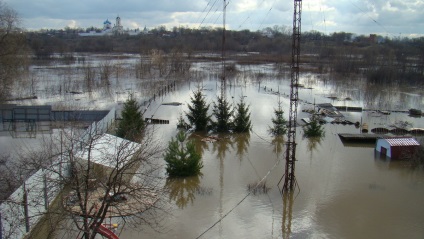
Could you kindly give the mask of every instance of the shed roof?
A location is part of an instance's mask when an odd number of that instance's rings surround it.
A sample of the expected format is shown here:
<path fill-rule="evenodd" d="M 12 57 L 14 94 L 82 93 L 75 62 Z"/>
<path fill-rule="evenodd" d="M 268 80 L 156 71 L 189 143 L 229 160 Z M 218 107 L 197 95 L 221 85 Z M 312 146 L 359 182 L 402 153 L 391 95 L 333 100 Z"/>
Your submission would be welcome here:
<path fill-rule="evenodd" d="M 420 145 L 418 141 L 416 139 L 412 138 L 390 138 L 386 139 L 383 140 L 386 140 L 389 144 L 391 146 L 418 146 Z"/>

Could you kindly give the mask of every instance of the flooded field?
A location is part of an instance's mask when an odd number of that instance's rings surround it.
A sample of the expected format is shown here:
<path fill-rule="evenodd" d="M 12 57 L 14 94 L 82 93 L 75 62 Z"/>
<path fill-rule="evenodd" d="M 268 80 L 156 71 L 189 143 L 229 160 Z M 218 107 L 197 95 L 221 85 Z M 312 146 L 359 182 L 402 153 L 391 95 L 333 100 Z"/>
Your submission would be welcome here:
<path fill-rule="evenodd" d="M 138 230 L 124 229 L 119 235 L 123 238 L 290 238 L 421 238 L 424 234 L 424 207 L 420 204 L 424 198 L 424 171 L 411 168 L 407 162 L 381 160 L 375 155 L 374 144 L 359 144 L 345 145 L 339 138 L 337 133 L 356 133 L 361 131 L 353 125 L 325 124 L 325 137 L 320 140 L 302 138 L 302 129 L 298 127 L 296 177 L 299 187 L 292 197 L 284 201 L 280 192 L 282 186 L 279 182 L 284 172 L 284 142 L 270 136 L 267 130 L 279 97 L 264 89 L 265 85 L 269 88 L 278 89 L 287 95 L 288 79 L 262 81 L 261 88 L 256 84 L 234 87 L 228 94 L 236 103 L 241 94 L 245 95 L 252 114 L 253 131 L 249 134 L 241 134 L 219 135 L 220 140 L 212 143 L 201 142 L 202 135 L 193 135 L 203 151 L 203 177 L 180 180 L 172 184 L 171 192 L 168 201 L 173 207 L 169 216 L 162 223 L 163 228 L 159 232 L 143 227 Z M 194 87 L 183 86 L 178 90 L 164 97 L 162 102 L 181 102 L 185 104 L 177 107 L 167 106 L 156 107 L 154 117 L 172 120 L 170 125 L 155 126 L 159 135 L 165 139 L 175 135 L 177 119 L 180 114 L 187 110 L 186 106 L 190 101 L 189 96 Z M 371 125 L 388 125 L 403 121 L 411 122 L 414 127 L 423 127 L 423 121 L 418 118 L 411 118 L 405 113 L 393 113 L 389 115 L 379 115 L 369 112 L 359 113 L 345 112 L 347 118 L 353 121 L 367 122 Z M 322 93 L 304 89 L 300 97 L 304 101 L 321 103 L 332 102 Z M 202 82 L 207 98 L 212 102 L 216 97 L 219 87 L 214 80 Z M 248 186 L 262 181 L 266 183 L 267 192 L 249 193 Z M 313 107 L 309 104 L 302 103 L 299 108 Z M 288 107 L 288 98 L 283 96 L 284 105 Z M 303 117 L 305 113 L 299 113 L 299 118 Z"/>
<path fill-rule="evenodd" d="M 227 97 L 235 105 L 243 95 L 250 109 L 253 128 L 249 134 L 219 134 L 217 142 L 204 142 L 200 140 L 206 135 L 194 133 L 189 137 L 195 140 L 203 158 L 202 176 L 182 179 L 167 180 L 164 167 L 162 174 L 164 187 L 169 188 L 169 197 L 161 199 L 169 205 L 165 216 L 161 216 L 158 227 L 152 228 L 146 225 L 130 226 L 123 221 L 111 220 L 120 225 L 117 232 L 121 239 L 136 238 L 353 238 L 424 238 L 424 170 L 412 167 L 407 161 L 382 160 L 375 152 L 373 144 L 345 144 L 340 139 L 338 133 L 359 133 L 360 129 L 353 125 L 325 124 L 325 136 L 321 139 L 302 138 L 303 131 L 301 127 L 297 127 L 296 176 L 298 187 L 292 195 L 281 195 L 281 181 L 284 171 L 284 139 L 275 138 L 267 132 L 280 96 L 286 113 L 289 108 L 289 74 L 277 74 L 272 64 L 249 66 L 237 66 L 238 72 L 228 78 Z M 337 79 L 331 76 L 305 73 L 300 75 L 300 82 L 306 87 L 298 89 L 300 100 L 298 118 L 309 117 L 303 110 L 313 108 L 315 103 L 331 103 L 335 105 L 354 106 L 377 110 L 406 111 L 411 108 L 424 109 L 423 93 L 419 89 L 382 86 L 368 86 L 361 77 Z M 219 68 L 216 63 L 195 63 L 192 70 L 195 74 L 188 79 L 177 83 L 175 89 L 155 96 L 154 101 L 146 108 L 145 117 L 169 120 L 169 124 L 149 126 L 165 147 L 170 139 L 175 136 L 178 117 L 186 111 L 193 91 L 201 87 L 211 107 L 220 91 Z M 140 103 L 150 99 L 156 90 L 149 89 L 145 80 L 136 80 L 130 74 L 113 82 L 113 90 L 80 94 L 57 93 L 55 97 L 45 97 L 26 102 L 44 104 L 58 101 L 83 108 L 93 107 L 104 109 L 121 105 L 131 92 L 140 98 Z M 411 117 L 405 112 L 393 112 L 389 115 L 380 114 L 375 111 L 342 112 L 347 120 L 354 122 L 366 122 L 370 128 L 406 124 L 410 127 L 424 128 L 424 119 Z M 45 74 L 45 78 L 57 83 L 57 79 L 77 76 L 70 75 L 57 78 L 62 69 L 55 68 L 52 72 L 43 67 L 37 74 Z M 256 191 L 249 191 L 248 187 L 264 181 L 263 187 Z M 180 106 L 162 105 L 170 102 L 181 102 Z M 58 92 L 61 84 L 55 85 L 51 91 Z M 165 79 L 161 85 L 171 83 L 174 79 Z M 146 218 L 147 222 L 158 218 Z"/>

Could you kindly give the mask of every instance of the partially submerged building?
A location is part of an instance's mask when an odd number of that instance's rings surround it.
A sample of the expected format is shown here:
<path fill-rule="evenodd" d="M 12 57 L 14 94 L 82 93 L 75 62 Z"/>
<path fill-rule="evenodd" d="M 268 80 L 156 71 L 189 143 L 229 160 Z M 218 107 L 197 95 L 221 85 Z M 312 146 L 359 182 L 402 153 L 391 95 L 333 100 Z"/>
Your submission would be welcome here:
<path fill-rule="evenodd" d="M 417 151 L 420 146 L 420 144 L 416 139 L 412 138 L 384 138 L 380 139 L 377 139 L 375 150 L 380 153 L 381 156 L 385 156 L 394 159 L 402 159 L 411 158 Z"/>

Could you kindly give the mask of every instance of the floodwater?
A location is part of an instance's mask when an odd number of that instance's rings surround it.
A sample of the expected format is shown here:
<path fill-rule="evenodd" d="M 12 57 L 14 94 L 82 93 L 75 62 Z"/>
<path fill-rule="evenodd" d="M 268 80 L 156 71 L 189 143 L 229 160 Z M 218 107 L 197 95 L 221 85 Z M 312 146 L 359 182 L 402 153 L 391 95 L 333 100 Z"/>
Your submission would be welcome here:
<path fill-rule="evenodd" d="M 356 133 L 361 130 L 352 125 L 330 124 L 325 125 L 326 136 L 320 140 L 302 138 L 302 128 L 297 129 L 296 172 L 298 187 L 292 195 L 282 196 L 280 180 L 284 171 L 284 140 L 276 139 L 267 133 L 274 109 L 277 105 L 278 96 L 272 93 L 278 90 L 282 93 L 283 108 L 288 111 L 288 78 L 272 77 L 261 81 L 261 85 L 248 79 L 246 84 L 227 86 L 227 98 L 235 105 L 243 94 L 250 107 L 253 129 L 250 134 L 219 134 L 220 141 L 206 143 L 199 140 L 203 137 L 195 133 L 193 137 L 202 149 L 204 167 L 202 171 L 203 176 L 173 182 L 169 198 L 165 198 L 171 206 L 170 215 L 160 222 L 162 227 L 159 232 L 141 225 L 137 230 L 124 228 L 120 233 L 120 238 L 424 238 L 424 172 L 419 169 L 412 169 L 407 162 L 384 160 L 375 155 L 373 144 L 343 144 L 339 138 L 337 133 Z M 159 102 L 182 102 L 182 106 L 152 106 L 154 118 L 171 120 L 170 125 L 155 125 L 162 138 L 173 137 L 177 131 L 175 126 L 180 113 L 187 111 L 187 105 L 190 101 L 190 95 L 197 85 L 190 83 L 161 98 Z M 337 105 L 362 106 L 361 90 L 345 90 L 344 97 L 352 97 L 352 101 L 336 101 L 326 98 L 330 90 L 311 85 L 314 89 L 300 89 L 299 119 L 308 115 L 300 111 L 314 106 L 304 102 L 329 103 Z M 348 120 L 368 123 L 372 128 L 408 122 L 412 127 L 424 127 L 423 119 L 410 117 L 405 113 L 393 113 L 389 116 L 370 112 L 359 113 L 343 112 Z M 201 81 L 207 101 L 212 104 L 220 90 L 219 82 L 213 75 Z M 266 182 L 267 192 L 248 193 L 248 185 L 255 185 L 261 181 Z M 411 102 L 417 103 L 423 98 L 418 94 L 416 99 L 405 98 L 406 102 L 396 102 L 412 109 Z M 318 77 L 303 74 L 302 77 Z M 341 92 L 334 91 L 339 97 Z"/>
<path fill-rule="evenodd" d="M 298 126 L 296 141 L 297 145 L 295 174 L 298 186 L 293 194 L 281 195 L 281 181 L 284 171 L 284 139 L 274 138 L 268 131 L 279 97 L 275 92 L 279 91 L 285 113 L 289 108 L 289 74 L 277 75 L 272 64 L 251 66 L 237 66 L 241 72 L 228 78 L 227 99 L 235 105 L 243 94 L 250 109 L 253 128 L 250 134 L 219 134 L 218 142 L 201 142 L 203 135 L 196 133 L 191 135 L 201 149 L 203 162 L 202 176 L 176 180 L 166 182 L 165 168 L 160 176 L 164 177 L 163 185 L 170 188 L 168 197 L 162 198 L 167 204 L 166 216 L 161 218 L 159 229 L 142 224 L 136 227 L 123 226 L 123 221 L 117 221 L 120 225 L 118 232 L 119 238 L 331 238 L 424 238 L 424 170 L 417 168 L 412 168 L 408 162 L 382 159 L 376 155 L 373 144 L 344 144 L 338 137 L 338 133 L 356 133 L 361 131 L 353 125 L 325 124 L 325 136 L 321 139 L 302 138 L 303 129 Z M 311 89 L 299 88 L 299 119 L 309 116 L 301 110 L 312 108 L 314 103 L 331 103 L 335 105 L 360 106 L 366 108 L 386 110 L 407 110 L 411 108 L 424 109 L 423 93 L 416 89 L 391 88 L 387 86 L 367 87 L 362 78 L 336 80 L 327 75 L 301 74 L 300 83 Z M 207 101 L 212 105 L 220 91 L 219 72 L 214 64 L 194 64 L 193 69 L 202 73 L 189 81 L 177 84 L 176 89 L 158 97 L 146 111 L 145 116 L 170 120 L 170 124 L 151 126 L 165 145 L 177 132 L 176 126 L 178 117 L 186 112 L 192 93 L 201 84 Z M 424 119 L 411 117 L 406 113 L 395 113 L 384 115 L 368 111 L 364 112 L 342 112 L 348 120 L 368 123 L 371 128 L 405 123 L 412 127 L 424 127 Z M 247 186 L 265 182 L 265 190 L 249 193 Z M 160 105 L 169 102 L 181 102 L 180 106 Z M 118 104 L 116 97 L 112 95 L 110 104 Z M 90 98 L 92 104 L 103 101 Z M 333 99 L 328 96 L 338 96 L 338 100 Z M 143 91 L 136 91 L 142 97 Z"/>

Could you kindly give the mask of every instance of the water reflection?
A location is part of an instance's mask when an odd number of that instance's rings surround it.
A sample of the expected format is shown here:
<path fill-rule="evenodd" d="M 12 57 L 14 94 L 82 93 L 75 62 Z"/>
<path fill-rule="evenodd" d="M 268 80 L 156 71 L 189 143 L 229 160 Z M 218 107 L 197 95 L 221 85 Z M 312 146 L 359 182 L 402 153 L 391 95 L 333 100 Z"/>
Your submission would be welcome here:
<path fill-rule="evenodd" d="M 291 227 L 292 225 L 292 217 L 293 207 L 294 195 L 294 191 L 292 190 L 293 191 L 284 192 L 282 196 L 283 196 L 283 207 L 282 226 L 282 234 L 284 239 L 286 239 L 290 238 L 292 231 Z"/>
<path fill-rule="evenodd" d="M 208 136 L 204 133 L 200 132 L 197 132 L 190 135 L 189 134 L 188 140 L 194 140 L 195 144 L 195 148 L 198 153 L 200 153 L 200 155 L 203 155 L 204 151 L 208 151 L 210 142 L 202 140 L 203 139 L 207 137 Z"/>
<path fill-rule="evenodd" d="M 283 151 L 285 143 L 285 139 L 284 136 L 276 136 L 272 139 L 271 143 L 273 147 L 273 152 L 277 155 L 277 159 L 278 157 Z"/>
<path fill-rule="evenodd" d="M 199 190 L 200 180 L 200 176 L 191 176 L 193 177 L 177 178 L 168 178 L 166 181 L 166 187 L 169 192 L 170 199 L 175 201 L 176 205 L 181 209 L 185 208 L 190 202 L 192 205 L 195 199 L 195 195 Z"/>
<path fill-rule="evenodd" d="M 307 150 L 310 154 L 309 153 L 310 159 L 312 159 L 314 151 L 318 149 L 317 148 L 321 146 L 321 142 L 324 137 L 311 137 L 307 138 Z"/>
<path fill-rule="evenodd" d="M 248 149 L 250 142 L 250 134 L 248 133 L 240 133 L 242 134 L 237 134 L 233 137 L 236 144 L 236 154 L 241 162 L 244 156 L 244 155 L 248 153 Z"/>
<path fill-rule="evenodd" d="M 212 151 L 217 154 L 217 158 L 221 159 L 225 159 L 226 153 L 229 151 L 234 149 L 234 143 L 230 134 L 226 134 L 222 133 L 224 134 L 219 134 L 218 139 L 217 141 L 213 143 Z"/>

